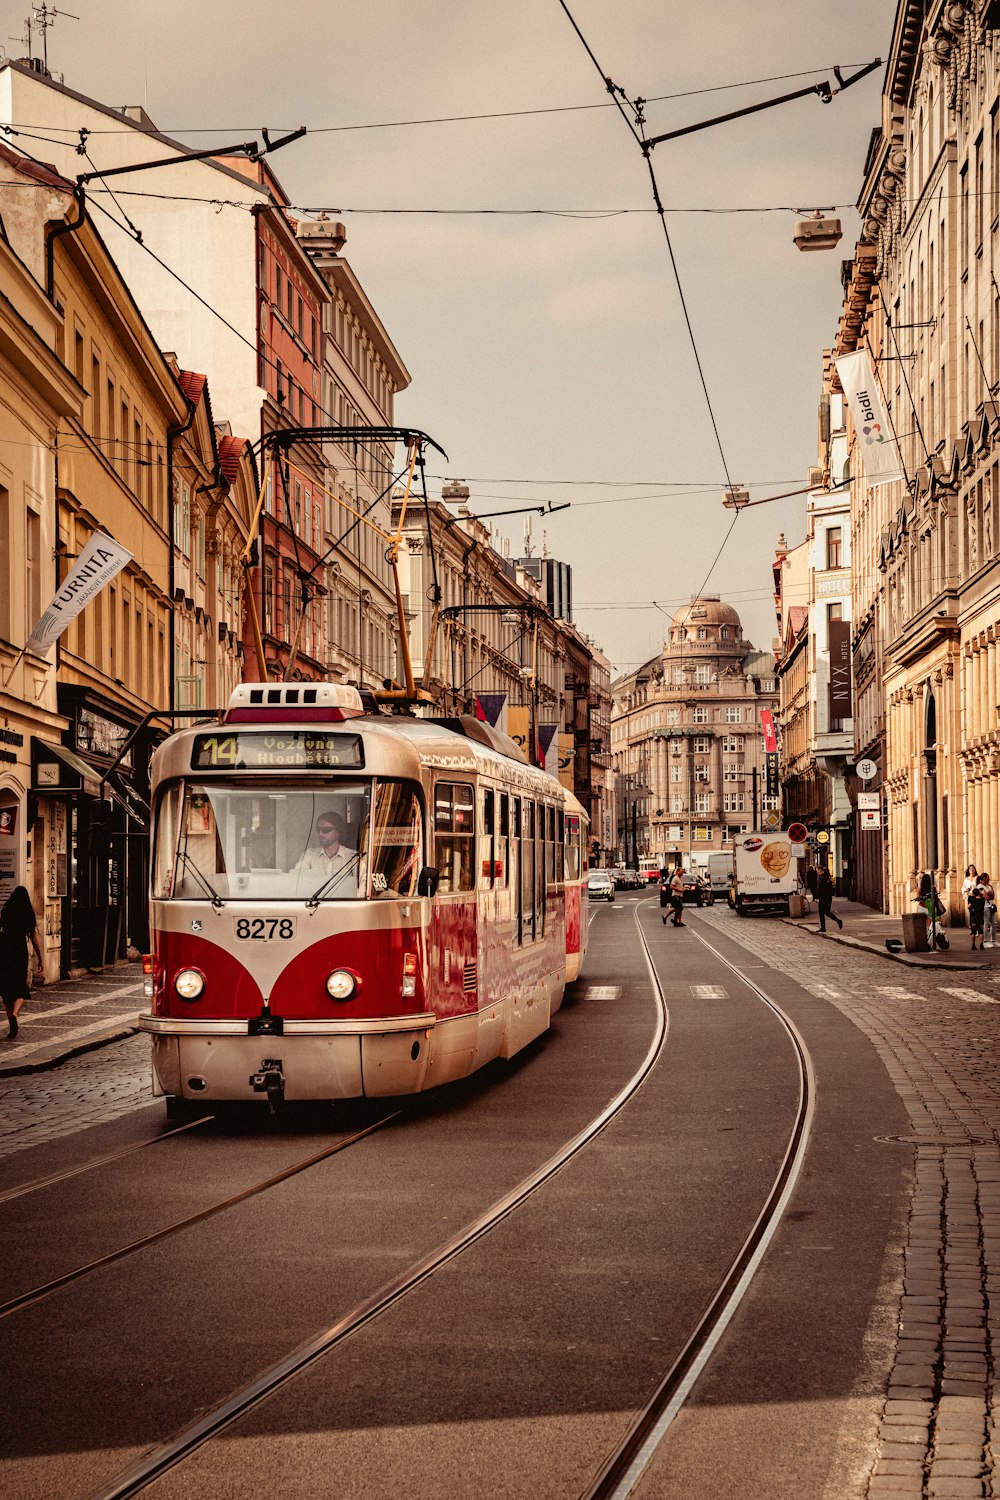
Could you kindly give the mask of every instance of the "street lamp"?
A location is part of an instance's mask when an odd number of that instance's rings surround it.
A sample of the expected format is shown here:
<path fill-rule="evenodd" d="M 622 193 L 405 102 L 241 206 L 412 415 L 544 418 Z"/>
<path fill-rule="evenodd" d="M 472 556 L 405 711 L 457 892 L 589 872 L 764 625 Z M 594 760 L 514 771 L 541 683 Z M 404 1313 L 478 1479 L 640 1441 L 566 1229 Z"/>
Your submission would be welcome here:
<path fill-rule="evenodd" d="M 826 219 L 821 209 L 817 208 L 809 218 L 799 220 L 796 224 L 793 239 L 796 246 L 801 251 L 825 250 L 835 248 L 842 237 L 842 226 L 839 218 Z"/>

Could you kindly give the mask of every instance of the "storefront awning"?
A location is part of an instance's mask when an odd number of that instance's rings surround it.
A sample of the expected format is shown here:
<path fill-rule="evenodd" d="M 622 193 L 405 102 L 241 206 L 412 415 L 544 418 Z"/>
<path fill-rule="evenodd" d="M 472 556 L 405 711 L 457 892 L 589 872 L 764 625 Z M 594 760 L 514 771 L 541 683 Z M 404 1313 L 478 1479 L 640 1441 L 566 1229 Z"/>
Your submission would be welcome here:
<path fill-rule="evenodd" d="M 97 770 L 72 751 L 60 744 L 43 740 L 33 735 L 31 743 L 32 763 L 32 790 L 37 793 L 70 792 L 74 791 L 97 797 L 101 795 L 100 778 Z"/>
<path fill-rule="evenodd" d="M 105 793 L 120 805 L 131 820 L 144 830 L 148 830 L 150 818 L 150 810 L 146 803 L 116 769 L 108 773 L 104 786 Z"/>

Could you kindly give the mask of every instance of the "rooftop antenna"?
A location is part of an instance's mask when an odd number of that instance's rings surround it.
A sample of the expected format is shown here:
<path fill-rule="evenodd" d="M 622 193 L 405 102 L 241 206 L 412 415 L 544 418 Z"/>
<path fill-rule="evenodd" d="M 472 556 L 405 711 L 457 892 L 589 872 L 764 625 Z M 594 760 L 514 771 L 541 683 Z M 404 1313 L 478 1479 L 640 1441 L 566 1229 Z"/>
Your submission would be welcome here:
<path fill-rule="evenodd" d="M 49 71 L 47 55 L 47 33 L 57 16 L 63 16 L 70 19 L 80 19 L 79 17 L 49 5 L 43 0 L 41 4 L 32 4 L 32 13 L 35 27 L 40 31 L 42 39 L 43 57 L 43 64 L 46 75 Z M 31 28 L 31 22 L 29 18 L 29 33 Z"/>
<path fill-rule="evenodd" d="M 530 517 L 525 517 L 523 529 L 524 533 L 523 554 L 525 558 L 530 558 L 533 554 L 533 548 L 531 530 L 531 522 Z"/>
<path fill-rule="evenodd" d="M 32 25 L 32 16 L 25 17 L 25 30 L 26 34 L 18 37 L 9 36 L 9 40 L 13 41 L 19 45 L 27 48 L 29 62 L 33 60 L 32 41 L 33 26 Z"/>

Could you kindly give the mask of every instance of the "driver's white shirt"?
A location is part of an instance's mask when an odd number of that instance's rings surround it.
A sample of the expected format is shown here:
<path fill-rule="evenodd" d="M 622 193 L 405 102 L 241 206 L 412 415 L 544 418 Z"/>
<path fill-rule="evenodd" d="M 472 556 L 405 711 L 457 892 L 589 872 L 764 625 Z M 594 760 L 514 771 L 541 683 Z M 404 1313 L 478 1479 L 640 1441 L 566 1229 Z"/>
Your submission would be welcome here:
<path fill-rule="evenodd" d="M 350 870 L 356 860 L 356 853 L 341 846 L 333 856 L 327 856 L 321 848 L 311 848 L 307 849 L 296 867 L 297 872 L 317 872 L 322 878 L 322 882 L 332 882 L 331 889 L 346 882 L 346 876 L 353 874 L 352 883 L 356 890 L 356 870 Z"/>

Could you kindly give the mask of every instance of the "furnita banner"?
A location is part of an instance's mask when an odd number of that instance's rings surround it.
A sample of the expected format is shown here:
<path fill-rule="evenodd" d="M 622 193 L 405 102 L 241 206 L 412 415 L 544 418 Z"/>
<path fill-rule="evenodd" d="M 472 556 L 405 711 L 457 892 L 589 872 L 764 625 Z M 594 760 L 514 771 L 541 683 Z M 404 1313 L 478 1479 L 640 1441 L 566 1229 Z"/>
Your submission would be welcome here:
<path fill-rule="evenodd" d="M 24 650 L 45 654 L 84 607 L 132 558 L 132 553 L 106 535 L 98 532 L 92 536 L 33 630 Z"/>
<path fill-rule="evenodd" d="M 854 424 L 866 480 L 870 486 L 878 486 L 903 478 L 904 474 L 893 432 L 885 413 L 867 354 L 863 350 L 834 360 Z"/>

